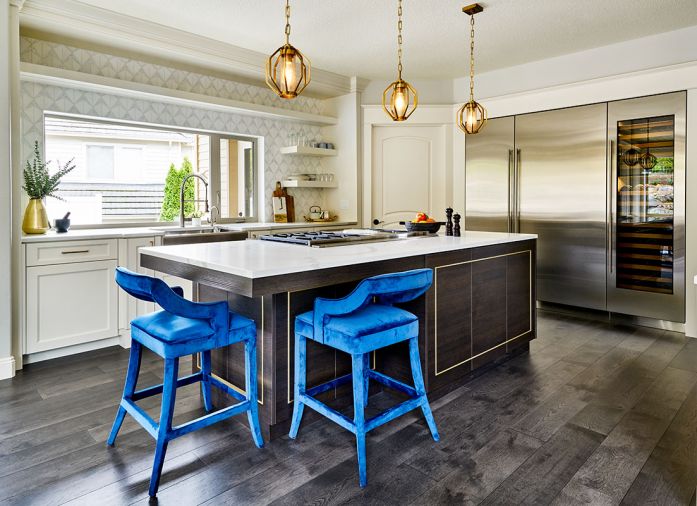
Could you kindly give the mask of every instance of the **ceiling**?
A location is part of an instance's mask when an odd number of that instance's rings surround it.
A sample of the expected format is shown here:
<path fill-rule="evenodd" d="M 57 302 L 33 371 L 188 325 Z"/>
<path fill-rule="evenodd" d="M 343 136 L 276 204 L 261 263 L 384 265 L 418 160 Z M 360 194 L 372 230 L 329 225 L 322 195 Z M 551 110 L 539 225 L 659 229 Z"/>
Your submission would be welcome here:
<path fill-rule="evenodd" d="M 476 36 L 477 72 L 483 72 L 673 30 L 697 24 L 697 0 L 481 0 L 485 12 L 476 15 Z M 354 75 L 370 79 L 388 79 L 396 73 L 396 0 L 291 0 L 292 43 L 311 59 L 314 67 L 348 76 Z M 282 0 L 121 0 L 81 0 L 88 4 L 263 53 L 270 53 L 283 43 L 284 4 Z M 469 0 L 404 0 L 404 78 L 439 79 L 461 77 L 467 73 L 468 17 L 460 11 Z"/>

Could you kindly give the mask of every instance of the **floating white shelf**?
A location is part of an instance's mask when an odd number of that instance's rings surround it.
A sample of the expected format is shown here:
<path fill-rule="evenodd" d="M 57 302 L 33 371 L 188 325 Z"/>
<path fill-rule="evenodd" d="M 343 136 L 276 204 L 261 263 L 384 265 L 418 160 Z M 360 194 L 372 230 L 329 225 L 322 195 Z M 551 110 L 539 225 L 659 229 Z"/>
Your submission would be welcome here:
<path fill-rule="evenodd" d="M 333 181 L 332 182 L 322 181 L 309 181 L 287 180 L 283 180 L 281 183 L 284 188 L 337 188 L 337 182 Z"/>
<path fill-rule="evenodd" d="M 296 145 L 298 146 L 289 146 L 281 148 L 281 153 L 283 154 L 295 156 L 337 156 L 337 150 L 335 149 L 318 148 L 306 146 Z"/>

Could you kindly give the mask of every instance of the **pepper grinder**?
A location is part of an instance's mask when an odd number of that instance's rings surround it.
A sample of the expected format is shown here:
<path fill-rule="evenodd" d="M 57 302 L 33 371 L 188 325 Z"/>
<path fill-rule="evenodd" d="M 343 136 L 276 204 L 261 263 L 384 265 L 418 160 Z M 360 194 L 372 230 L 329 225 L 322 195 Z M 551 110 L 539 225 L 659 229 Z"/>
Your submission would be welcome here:
<path fill-rule="evenodd" d="M 446 226 L 445 235 L 448 236 L 452 236 L 453 234 L 453 223 L 452 221 L 453 209 L 449 207 L 445 209 L 446 217 Z"/>
<path fill-rule="evenodd" d="M 461 215 L 457 213 L 453 215 L 454 225 L 453 235 L 457 237 L 461 237 L 461 232 L 460 223 Z"/>

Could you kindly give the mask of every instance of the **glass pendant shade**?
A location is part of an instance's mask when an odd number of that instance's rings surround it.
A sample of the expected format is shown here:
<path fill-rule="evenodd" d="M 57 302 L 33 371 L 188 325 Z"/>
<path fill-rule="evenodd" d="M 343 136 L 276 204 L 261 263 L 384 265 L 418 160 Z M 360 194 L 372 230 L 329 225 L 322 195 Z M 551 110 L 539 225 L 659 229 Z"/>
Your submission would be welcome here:
<path fill-rule="evenodd" d="M 266 83 L 276 94 L 285 99 L 292 99 L 298 96 L 307 87 L 311 79 L 311 63 L 301 52 L 289 43 L 291 30 L 290 21 L 290 7 L 289 0 L 286 0 L 285 15 L 286 19 L 285 32 L 285 44 L 276 50 L 268 59 L 266 65 Z"/>
<path fill-rule="evenodd" d="M 418 93 L 410 84 L 405 81 L 399 79 L 392 83 L 384 90 L 382 102 L 383 108 L 393 121 L 403 121 L 409 118 L 416 108 L 418 104 Z"/>
<path fill-rule="evenodd" d="M 625 165 L 632 167 L 639 163 L 642 157 L 641 153 L 635 148 L 631 148 L 624 152 L 622 156 L 622 160 Z"/>
<path fill-rule="evenodd" d="M 487 121 L 487 111 L 483 106 L 474 100 L 474 46 L 475 42 L 474 19 L 475 14 L 482 12 L 484 8 L 479 4 L 474 4 L 462 8 L 462 11 L 470 16 L 470 28 L 469 91 L 469 101 L 462 106 L 457 112 L 456 121 L 460 129 L 467 134 L 476 134 L 483 128 Z"/>
<path fill-rule="evenodd" d="M 310 63 L 304 55 L 298 50 L 289 44 L 286 44 L 273 53 L 267 61 L 266 76 L 267 85 L 278 94 L 282 98 L 290 99 L 294 98 L 300 94 L 310 82 Z"/>
<path fill-rule="evenodd" d="M 643 169 L 648 170 L 652 169 L 656 166 L 657 162 L 656 156 L 647 151 L 647 152 L 642 155 L 640 161 L 640 165 Z"/>
<path fill-rule="evenodd" d="M 483 106 L 474 100 L 470 100 L 459 109 L 457 115 L 457 124 L 460 129 L 467 134 L 477 134 L 487 122 L 487 111 Z"/>

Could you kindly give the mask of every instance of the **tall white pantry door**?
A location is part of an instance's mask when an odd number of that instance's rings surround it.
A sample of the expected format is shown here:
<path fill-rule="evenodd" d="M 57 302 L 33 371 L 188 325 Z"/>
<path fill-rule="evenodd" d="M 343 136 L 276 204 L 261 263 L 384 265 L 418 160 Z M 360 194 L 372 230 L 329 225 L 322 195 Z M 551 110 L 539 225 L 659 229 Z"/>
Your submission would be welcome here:
<path fill-rule="evenodd" d="M 371 224 L 392 229 L 400 221 L 412 220 L 417 212 L 425 212 L 439 221 L 444 220 L 448 203 L 446 179 L 446 126 L 415 126 L 377 126 L 373 128 L 372 151 L 372 215 L 370 219 Z"/>

